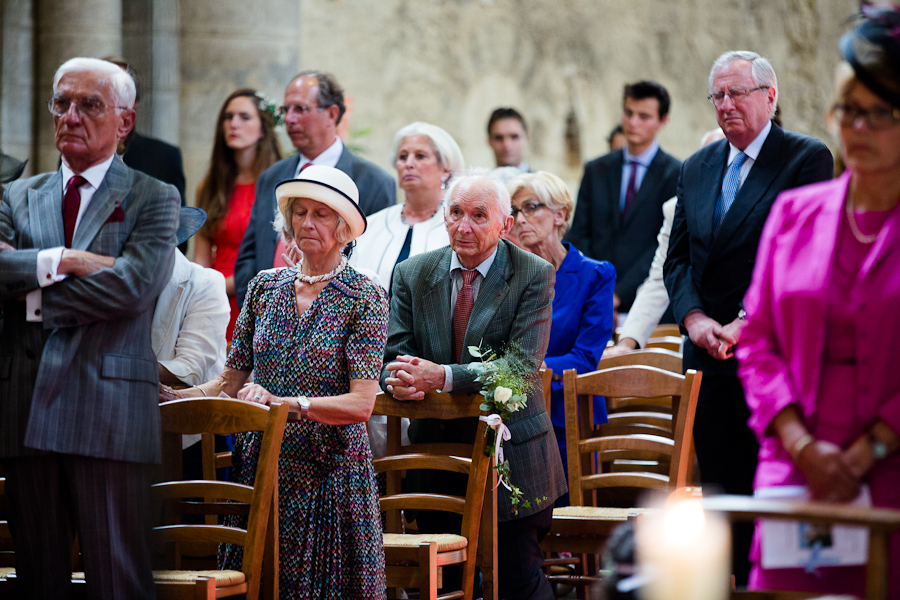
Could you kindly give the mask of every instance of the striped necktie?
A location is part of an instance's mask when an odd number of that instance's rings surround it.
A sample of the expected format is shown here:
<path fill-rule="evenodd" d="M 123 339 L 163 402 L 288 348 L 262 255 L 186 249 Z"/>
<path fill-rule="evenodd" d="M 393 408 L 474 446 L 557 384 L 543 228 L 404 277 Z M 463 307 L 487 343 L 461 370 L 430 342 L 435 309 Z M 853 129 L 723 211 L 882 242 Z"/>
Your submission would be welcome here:
<path fill-rule="evenodd" d="M 724 220 L 725 216 L 733 203 L 740 185 L 740 169 L 748 156 L 743 152 L 739 152 L 734 158 L 725 175 L 722 186 L 722 190 L 717 203 L 714 214 L 714 221 L 713 234 L 717 234 Z"/>

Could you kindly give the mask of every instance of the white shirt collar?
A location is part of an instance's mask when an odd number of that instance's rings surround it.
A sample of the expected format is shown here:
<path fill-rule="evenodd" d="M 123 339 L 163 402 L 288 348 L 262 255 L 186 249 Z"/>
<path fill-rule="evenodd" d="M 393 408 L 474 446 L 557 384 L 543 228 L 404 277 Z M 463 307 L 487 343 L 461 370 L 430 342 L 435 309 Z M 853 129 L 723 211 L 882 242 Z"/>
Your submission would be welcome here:
<path fill-rule="evenodd" d="M 474 268 L 481 274 L 482 278 L 486 278 L 487 274 L 495 259 L 499 246 L 499 242 L 491 255 L 481 263 Z M 452 273 L 458 269 L 465 269 L 461 264 L 455 251 L 451 251 L 451 257 L 450 272 Z"/>
<path fill-rule="evenodd" d="M 109 158 L 102 162 L 90 167 L 80 174 L 95 190 L 98 189 L 110 167 L 115 156 L 114 152 Z M 64 157 L 62 160 L 62 186 L 64 194 L 71 178 L 77 174 L 67 165 Z"/>
<path fill-rule="evenodd" d="M 743 151 L 747 156 L 755 162 L 768 135 L 772 126 L 772 122 L 770 119 L 766 125 L 757 136 Z M 730 151 L 727 163 L 730 165 L 735 156 L 742 151 L 729 141 Z"/>
<path fill-rule="evenodd" d="M 304 165 L 311 162 L 314 165 L 326 166 L 334 168 L 339 160 L 343 150 L 343 145 L 340 139 L 336 136 L 333 144 L 313 159 L 309 159 L 301 153 L 300 158 L 295 176 L 299 174 Z"/>

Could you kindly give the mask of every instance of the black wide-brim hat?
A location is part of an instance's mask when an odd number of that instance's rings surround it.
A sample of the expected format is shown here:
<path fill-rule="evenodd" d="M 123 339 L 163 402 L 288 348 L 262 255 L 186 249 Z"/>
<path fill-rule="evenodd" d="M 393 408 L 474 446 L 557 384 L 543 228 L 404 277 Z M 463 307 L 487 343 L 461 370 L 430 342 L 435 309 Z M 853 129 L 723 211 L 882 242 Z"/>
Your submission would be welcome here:
<path fill-rule="evenodd" d="M 857 78 L 875 94 L 895 107 L 900 108 L 900 5 L 896 4 L 882 3 L 877 5 L 867 4 L 862 7 L 858 25 L 852 30 L 842 36 L 839 45 L 842 56 L 852 67 Z"/>

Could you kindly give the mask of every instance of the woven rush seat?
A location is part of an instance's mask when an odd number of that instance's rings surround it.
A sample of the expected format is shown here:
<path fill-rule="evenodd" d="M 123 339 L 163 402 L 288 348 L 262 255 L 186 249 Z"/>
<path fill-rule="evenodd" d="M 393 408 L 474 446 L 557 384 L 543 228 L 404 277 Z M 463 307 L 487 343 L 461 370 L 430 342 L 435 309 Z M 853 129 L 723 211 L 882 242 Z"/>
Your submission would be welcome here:
<path fill-rule="evenodd" d="M 467 539 L 459 535 L 447 534 L 398 534 L 384 533 L 383 538 L 384 546 L 403 547 L 415 548 L 424 543 L 436 542 L 438 552 L 446 552 L 466 548 L 467 544 Z"/>
<path fill-rule="evenodd" d="M 217 586 L 231 586 L 243 583 L 246 579 L 245 575 L 242 571 L 228 570 L 201 570 L 195 571 L 173 570 L 154 570 L 153 573 L 154 580 L 160 582 L 188 582 L 195 581 L 199 578 L 207 578 L 216 580 Z"/>
<path fill-rule="evenodd" d="M 609 520 L 620 520 L 624 521 L 631 517 L 648 512 L 647 508 L 626 508 L 604 507 L 576 506 L 561 507 L 554 508 L 553 513 L 553 517 L 572 517 Z"/>
<path fill-rule="evenodd" d="M 15 574 L 16 570 L 14 567 L 0 567 L 0 579 L 5 578 L 9 575 L 11 574 Z"/>

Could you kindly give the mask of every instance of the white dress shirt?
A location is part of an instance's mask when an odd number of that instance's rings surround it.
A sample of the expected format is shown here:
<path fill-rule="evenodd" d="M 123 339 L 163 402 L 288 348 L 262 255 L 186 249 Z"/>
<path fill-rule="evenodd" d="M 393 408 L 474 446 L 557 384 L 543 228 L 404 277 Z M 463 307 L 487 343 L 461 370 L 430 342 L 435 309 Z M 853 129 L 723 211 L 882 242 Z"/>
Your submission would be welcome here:
<path fill-rule="evenodd" d="M 106 160 L 89 168 L 80 174 L 88 182 L 78 188 L 80 193 L 80 204 L 73 233 L 77 231 L 83 216 L 93 196 L 105 177 L 113 161 L 115 153 Z M 43 288 L 65 279 L 68 275 L 58 275 L 57 272 L 64 248 L 62 246 L 39 251 L 37 259 L 37 276 L 40 287 Z M 38 289 L 26 294 L 26 320 L 30 322 L 42 322 L 42 290 Z M 64 197 L 69 181 L 76 175 L 63 160 L 62 165 L 62 197 Z"/>
<path fill-rule="evenodd" d="M 772 124 L 771 119 L 758 135 L 743 151 L 747 156 L 744 162 L 741 166 L 740 172 L 739 185 L 738 189 L 742 186 L 748 175 L 750 170 L 758 157 L 760 151 L 771 129 Z M 729 143 L 730 149 L 726 167 L 730 165 L 734 159 L 742 150 L 738 149 L 734 144 Z"/>
<path fill-rule="evenodd" d="M 333 144 L 313 159 L 308 158 L 301 153 L 299 162 L 293 178 L 299 177 L 301 171 L 307 163 L 320 166 L 326 166 L 334 168 L 339 160 L 343 150 L 343 145 L 340 139 L 336 136 Z"/>

